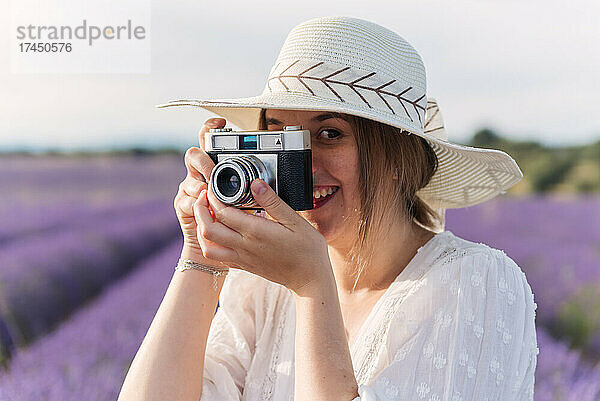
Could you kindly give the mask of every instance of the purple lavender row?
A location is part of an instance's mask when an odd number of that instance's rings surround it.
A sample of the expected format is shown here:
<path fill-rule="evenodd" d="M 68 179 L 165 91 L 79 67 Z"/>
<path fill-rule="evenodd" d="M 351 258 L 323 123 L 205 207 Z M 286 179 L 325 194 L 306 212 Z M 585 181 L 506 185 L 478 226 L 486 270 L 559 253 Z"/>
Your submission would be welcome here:
<path fill-rule="evenodd" d="M 65 322 L 56 330 L 25 349 L 20 349 L 13 359 L 9 371 L 4 374 L 0 373 L 0 399 L 8 401 L 50 400 L 116 399 L 130 364 L 145 335 L 166 290 L 181 248 L 181 241 L 170 245 L 121 280 L 111 286 L 91 304 L 77 311 L 70 320 Z M 600 364 L 593 366 L 587 363 L 580 352 L 569 350 L 564 343 L 553 340 L 544 329 L 537 327 L 539 350 L 534 401 L 597 401 L 600 397 Z"/>
<path fill-rule="evenodd" d="M 77 310 L 68 321 L 63 322 L 56 330 L 48 334 L 26 348 L 19 349 L 12 359 L 9 372 L 0 371 L 0 399 L 5 401 L 52 400 L 61 401 L 78 400 L 116 400 L 127 371 L 145 335 L 165 293 L 175 268 L 183 243 L 179 240 L 171 243 L 142 263 L 120 280 L 109 287 L 93 302 Z"/>
<path fill-rule="evenodd" d="M 577 350 L 570 350 L 566 344 L 555 340 L 542 328 L 538 327 L 536 331 L 539 351 L 535 380 L 534 401 L 600 401 L 600 363 L 593 365 L 585 359 L 584 354 Z"/>
<path fill-rule="evenodd" d="M 600 198 L 597 195 L 572 199 L 555 199 L 538 196 L 524 199 L 502 198 L 464 209 L 451 209 L 447 211 L 446 227 L 458 235 L 471 240 L 485 243 L 497 248 L 502 249 L 522 267 L 526 274 L 539 305 L 537 317 L 540 324 L 550 324 L 566 302 L 577 294 L 586 286 L 591 284 L 600 286 Z"/>
<path fill-rule="evenodd" d="M 45 332 L 105 286 L 133 267 L 137 262 L 176 237 L 180 230 L 171 201 L 153 202 L 138 207 L 135 211 L 125 215 L 99 216 L 86 222 L 85 226 L 60 229 L 29 236 L 23 240 L 11 242 L 10 246 L 0 248 L 0 316 L 8 330 L 11 343 L 22 346 Z M 10 354 L 10 344 L 6 341 L 1 346 L 0 359 L 6 359 Z"/>
<path fill-rule="evenodd" d="M 171 197 L 177 192 L 177 185 L 185 176 L 185 168 L 182 155 L 164 155 L 149 157 L 127 157 L 106 155 L 102 156 L 51 157 L 43 156 L 30 157 L 16 156 L 0 156 L 0 187 L 3 191 L 0 201 L 0 210 L 21 205 L 29 207 L 45 203 L 50 204 L 81 202 L 109 205 L 122 200 L 125 193 L 127 199 L 141 200 L 150 195 L 154 196 Z"/>
<path fill-rule="evenodd" d="M 90 214 L 106 211 L 112 214 L 121 209 L 153 199 L 172 199 L 177 192 L 177 185 L 185 176 L 185 168 L 182 155 L 167 155 L 148 157 L 117 157 L 108 155 L 92 157 L 4 156 L 0 157 L 0 187 L 2 191 L 0 198 L 0 243 L 7 240 L 19 238 L 25 234 L 60 226 L 68 223 L 85 222 Z"/>
<path fill-rule="evenodd" d="M 137 208 L 152 204 L 164 205 L 165 196 L 159 198 L 155 197 L 150 200 L 123 200 L 109 204 L 98 204 L 81 201 L 72 201 L 49 205 L 44 203 L 35 206 L 15 205 L 0 212 L 0 220 L 2 224 L 0 228 L 0 247 L 8 246 L 13 240 L 22 240 L 25 236 L 46 231 L 62 229 L 69 227 L 85 227 L 90 220 L 97 220 L 103 218 L 114 218 L 118 216 L 134 213 Z"/>
<path fill-rule="evenodd" d="M 34 207 L 30 205 L 16 205 L 6 206 L 0 213 L 0 220 L 2 223 L 0 226 L 0 246 L 5 245 L 8 241 L 23 237 L 28 234 L 55 228 L 69 221 L 75 216 L 82 216 L 94 213 L 93 207 L 84 202 L 74 202 L 68 203 L 63 202 L 50 205 L 43 203 Z"/>

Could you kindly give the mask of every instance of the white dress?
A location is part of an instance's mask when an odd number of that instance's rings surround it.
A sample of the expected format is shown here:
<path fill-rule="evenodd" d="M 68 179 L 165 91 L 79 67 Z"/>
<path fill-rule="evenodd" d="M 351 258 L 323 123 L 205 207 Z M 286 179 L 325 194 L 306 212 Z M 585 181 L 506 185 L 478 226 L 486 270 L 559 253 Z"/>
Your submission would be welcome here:
<path fill-rule="evenodd" d="M 533 400 L 534 376 L 538 352 L 535 319 L 536 304 L 529 284 L 521 268 L 501 250 L 460 238 L 449 231 L 443 231 L 432 238 L 423 246 L 377 302 L 358 333 L 356 340 L 350 350 L 359 394 L 353 401 L 416 400 L 439 401 Z M 295 305 L 292 293 L 285 287 L 243 270 L 231 269 L 226 279 L 219 299 L 220 303 L 209 332 L 205 361 L 202 401 L 255 400 L 289 401 L 294 398 Z"/>

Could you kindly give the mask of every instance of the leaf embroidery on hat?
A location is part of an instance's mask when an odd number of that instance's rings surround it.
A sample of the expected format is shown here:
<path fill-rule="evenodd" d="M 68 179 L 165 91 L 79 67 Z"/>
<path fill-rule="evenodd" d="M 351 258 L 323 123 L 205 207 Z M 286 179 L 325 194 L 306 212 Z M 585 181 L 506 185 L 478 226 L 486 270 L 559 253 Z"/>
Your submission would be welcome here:
<path fill-rule="evenodd" d="M 427 117 L 424 126 L 424 133 L 428 134 L 436 131 L 444 129 L 443 125 L 437 126 L 439 127 L 432 128 L 431 125 L 435 118 L 439 113 L 439 106 L 435 103 L 430 103 L 428 100 L 427 104 L 426 111 L 430 113 Z M 438 138 L 442 140 L 447 141 L 446 139 Z"/>
<path fill-rule="evenodd" d="M 424 94 L 414 101 L 402 96 L 414 87 L 410 86 L 398 93 L 394 93 L 384 90 L 383 88 L 395 82 L 395 79 L 377 87 L 370 87 L 357 83 L 376 74 L 376 72 L 372 72 L 350 82 L 346 82 L 330 79 L 334 76 L 351 68 L 349 67 L 344 67 L 324 77 L 319 77 L 304 75 L 309 71 L 325 63 L 320 61 L 296 75 L 291 74 L 283 75 L 287 70 L 300 61 L 299 58 L 282 71 L 278 75 L 270 77 L 267 82 L 267 86 L 271 92 L 270 81 L 276 79 L 280 82 L 287 91 L 289 91 L 288 86 L 283 82 L 282 78 L 296 78 L 311 94 L 316 96 L 315 92 L 303 80 L 314 80 L 322 82 L 340 101 L 345 102 L 345 100 L 332 88 L 330 84 L 338 84 L 347 86 L 354 91 L 369 108 L 374 108 L 357 89 L 374 91 L 390 110 L 392 114 L 396 114 L 394 109 L 390 105 L 383 96 L 384 95 L 395 97 L 403 108 L 406 114 L 413 123 L 414 121 L 404 103 L 407 103 L 413 107 L 419 119 L 419 123 L 422 124 L 420 108 L 424 114 L 426 108 L 418 103 L 426 96 Z"/>

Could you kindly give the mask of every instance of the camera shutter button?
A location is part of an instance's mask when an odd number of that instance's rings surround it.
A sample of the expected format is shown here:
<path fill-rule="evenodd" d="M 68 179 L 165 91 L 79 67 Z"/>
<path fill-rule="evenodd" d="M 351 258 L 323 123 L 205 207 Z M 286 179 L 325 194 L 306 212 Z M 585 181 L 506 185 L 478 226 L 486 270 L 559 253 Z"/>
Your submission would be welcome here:
<path fill-rule="evenodd" d="M 302 126 L 300 125 L 293 125 L 291 126 L 284 126 L 283 129 L 284 131 L 288 131 L 301 130 L 302 128 Z"/>

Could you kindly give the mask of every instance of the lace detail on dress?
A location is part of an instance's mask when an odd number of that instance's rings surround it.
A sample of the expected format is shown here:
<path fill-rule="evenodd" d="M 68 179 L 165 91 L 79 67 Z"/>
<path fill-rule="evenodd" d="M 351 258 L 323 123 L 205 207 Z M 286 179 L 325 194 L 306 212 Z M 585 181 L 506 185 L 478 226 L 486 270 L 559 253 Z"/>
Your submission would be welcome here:
<path fill-rule="evenodd" d="M 368 335 L 364 342 L 368 349 L 364 358 L 355 374 L 358 385 L 367 383 L 376 368 L 375 359 L 378 354 L 380 346 L 383 341 L 391 323 L 392 319 L 396 312 L 398 305 L 405 299 L 410 296 L 422 286 L 426 284 L 427 280 L 423 277 L 429 267 L 441 262 L 442 266 L 468 254 L 472 251 L 468 248 L 456 248 L 455 243 L 443 250 L 433 261 L 427 264 L 419 266 L 417 272 L 417 278 L 414 280 L 415 284 L 406 291 L 403 296 L 396 296 L 389 299 L 381 306 L 386 311 L 380 323 L 372 334 Z M 438 365 L 445 365 L 445 358 L 437 358 Z M 418 327 L 411 327 L 414 332 L 418 331 Z"/>
<path fill-rule="evenodd" d="M 375 358 L 388 330 L 398 305 L 406 298 L 412 294 L 424 284 L 422 277 L 425 272 L 425 267 L 419 268 L 419 278 L 415 280 L 415 284 L 406 291 L 403 296 L 397 296 L 389 299 L 381 306 L 385 309 L 385 314 L 381 322 L 377 327 L 374 333 L 370 334 L 364 341 L 369 348 L 362 362 L 358 371 L 355 371 L 355 376 L 358 384 L 365 384 L 372 374 L 375 368 Z M 416 331 L 418 327 L 412 328 Z"/>
<path fill-rule="evenodd" d="M 288 304 L 290 301 L 290 297 L 281 297 L 280 293 L 279 298 L 284 298 L 283 304 L 281 306 L 283 311 L 281 319 L 278 323 L 274 346 L 268 374 L 265 378 L 260 396 L 260 400 L 266 401 L 271 399 L 273 392 L 279 364 L 279 359 L 283 338 L 283 333 L 286 323 L 288 315 Z"/>
<path fill-rule="evenodd" d="M 471 251 L 467 248 L 463 249 L 459 249 L 452 247 L 444 250 L 431 264 L 435 264 L 441 262 L 441 266 L 452 262 L 457 259 L 466 255 Z"/>

